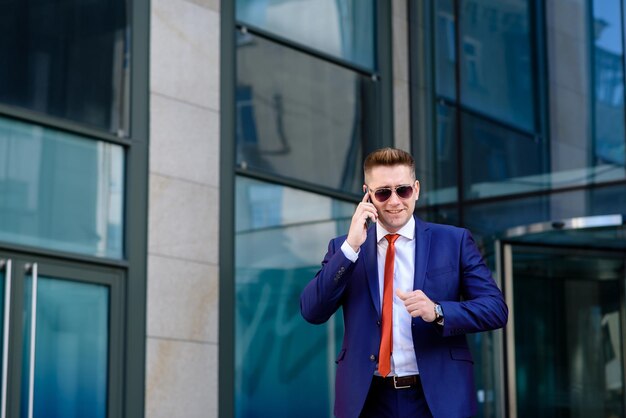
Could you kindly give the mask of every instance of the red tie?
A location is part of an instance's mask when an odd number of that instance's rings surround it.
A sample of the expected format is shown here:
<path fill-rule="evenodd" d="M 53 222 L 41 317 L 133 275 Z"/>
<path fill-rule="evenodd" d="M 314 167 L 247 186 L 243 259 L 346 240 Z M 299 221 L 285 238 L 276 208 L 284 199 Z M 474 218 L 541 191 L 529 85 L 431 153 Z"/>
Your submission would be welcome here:
<path fill-rule="evenodd" d="M 393 300 L 393 284 L 395 253 L 395 248 L 394 244 L 399 236 L 398 234 L 389 234 L 384 237 L 388 240 L 384 270 L 384 277 L 382 313 L 382 331 L 379 355 L 379 364 L 378 371 L 381 376 L 386 377 L 390 372 L 390 360 L 392 348 L 392 322 Z"/>

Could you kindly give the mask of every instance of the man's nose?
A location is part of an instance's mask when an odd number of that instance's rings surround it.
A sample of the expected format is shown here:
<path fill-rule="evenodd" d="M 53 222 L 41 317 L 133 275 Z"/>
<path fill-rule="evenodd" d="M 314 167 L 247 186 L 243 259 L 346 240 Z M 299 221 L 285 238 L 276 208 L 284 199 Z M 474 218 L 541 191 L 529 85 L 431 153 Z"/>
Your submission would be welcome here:
<path fill-rule="evenodd" d="M 401 200 L 397 194 L 395 190 L 394 190 L 391 195 L 388 201 L 389 204 L 394 205 L 401 203 Z"/>

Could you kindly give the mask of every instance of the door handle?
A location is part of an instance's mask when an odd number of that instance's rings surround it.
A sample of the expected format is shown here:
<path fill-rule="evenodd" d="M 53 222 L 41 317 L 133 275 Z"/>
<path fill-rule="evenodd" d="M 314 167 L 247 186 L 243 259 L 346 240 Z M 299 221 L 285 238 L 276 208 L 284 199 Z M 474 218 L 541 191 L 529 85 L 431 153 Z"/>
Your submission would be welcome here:
<path fill-rule="evenodd" d="M 31 312 L 30 335 L 29 370 L 29 381 L 28 404 L 28 418 L 33 418 L 34 400 L 35 353 L 36 341 L 36 323 L 37 301 L 38 273 L 38 265 L 36 263 L 26 265 L 26 272 L 31 274 L 32 278 L 32 293 Z"/>
<path fill-rule="evenodd" d="M 2 418 L 6 418 L 7 405 L 8 379 L 8 355 L 9 337 L 10 315 L 11 285 L 12 265 L 12 259 L 6 260 L 0 260 L 0 271 L 4 270 L 5 274 L 4 301 L 4 311 L 2 353 L 2 367 L 1 396 L 2 395 L 0 417 Z"/>

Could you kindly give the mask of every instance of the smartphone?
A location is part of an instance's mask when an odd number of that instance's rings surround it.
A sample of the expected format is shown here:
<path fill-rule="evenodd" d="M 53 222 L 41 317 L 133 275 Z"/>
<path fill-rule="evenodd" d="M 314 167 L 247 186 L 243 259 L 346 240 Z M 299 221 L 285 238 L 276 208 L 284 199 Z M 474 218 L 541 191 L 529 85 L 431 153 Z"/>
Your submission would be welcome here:
<path fill-rule="evenodd" d="M 370 217 L 366 218 L 366 222 L 365 224 L 366 228 L 369 228 L 374 222 Z M 367 186 L 364 185 L 363 188 L 363 192 L 366 193 L 367 193 Z M 372 203 L 371 197 L 370 197 L 368 193 L 368 200 L 366 200 L 370 203 Z"/>

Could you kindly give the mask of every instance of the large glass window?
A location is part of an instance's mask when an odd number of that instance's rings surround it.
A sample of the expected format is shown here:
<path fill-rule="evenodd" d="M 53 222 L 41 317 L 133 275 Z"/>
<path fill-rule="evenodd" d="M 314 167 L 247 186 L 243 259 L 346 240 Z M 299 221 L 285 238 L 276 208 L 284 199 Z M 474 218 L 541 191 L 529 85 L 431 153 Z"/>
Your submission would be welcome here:
<path fill-rule="evenodd" d="M 111 258 L 123 258 L 124 161 L 124 151 L 121 146 L 97 141 L 51 129 L 0 117 L 0 241 L 4 242 Z"/>
<path fill-rule="evenodd" d="M 326 53 L 369 69 L 375 69 L 375 43 L 376 37 L 375 14 L 375 0 L 238 0 L 236 10 L 237 20 Z"/>
<path fill-rule="evenodd" d="M 355 205 L 311 193 L 242 177 L 236 179 L 236 216 L 235 339 L 235 405 L 237 417 L 266 416 L 306 416 L 315 417 L 332 416 L 335 368 L 335 357 L 339 351 L 343 326 L 339 312 L 324 325 L 316 326 L 306 323 L 300 314 L 299 295 L 304 287 L 318 271 L 330 238 L 347 232 Z"/>
<path fill-rule="evenodd" d="M 362 177 L 363 144 L 374 141 L 378 131 L 373 110 L 375 99 L 375 82 L 371 78 L 250 34 L 239 33 L 237 55 L 237 162 L 239 167 L 260 171 L 348 192 L 361 193 Z"/>
<path fill-rule="evenodd" d="M 461 100 L 462 104 L 499 120 L 530 131 L 535 129 L 534 116 L 533 59 L 531 52 L 529 0 L 501 0 L 497 2 L 473 1 L 461 1 L 460 31 L 461 37 L 460 53 L 461 63 Z"/>
<path fill-rule="evenodd" d="M 129 102 L 130 48 L 130 33 L 128 25 L 128 4 L 126 0 L 101 0 L 83 1 L 77 0 L 49 1 L 21 0 L 0 2 L 0 102 L 70 120 L 112 133 L 127 136 L 129 132 L 128 112 Z"/>

